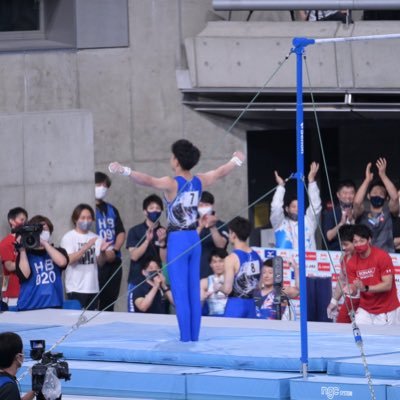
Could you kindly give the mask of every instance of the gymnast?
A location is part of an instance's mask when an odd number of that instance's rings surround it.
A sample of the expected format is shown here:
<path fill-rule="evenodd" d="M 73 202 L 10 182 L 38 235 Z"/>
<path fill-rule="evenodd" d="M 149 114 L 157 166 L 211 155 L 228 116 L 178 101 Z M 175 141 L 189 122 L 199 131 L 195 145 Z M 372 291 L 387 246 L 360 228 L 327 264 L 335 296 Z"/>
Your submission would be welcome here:
<path fill-rule="evenodd" d="M 198 217 L 197 209 L 203 186 L 207 187 L 229 174 L 237 166 L 241 166 L 245 158 L 243 153 L 235 152 L 229 161 L 215 169 L 204 173 L 192 174 L 191 170 L 200 160 L 200 150 L 186 139 L 180 139 L 172 144 L 172 154 L 170 163 L 175 175 L 173 178 L 168 176 L 157 178 L 134 170 L 117 162 L 110 163 L 109 172 L 129 177 L 137 184 L 154 188 L 163 191 L 167 212 L 167 263 L 171 289 L 175 304 L 178 323 L 180 331 L 180 338 L 181 342 L 198 341 L 200 328 L 201 314 L 200 287 L 200 269 L 201 247 L 199 236 L 196 230 Z"/>

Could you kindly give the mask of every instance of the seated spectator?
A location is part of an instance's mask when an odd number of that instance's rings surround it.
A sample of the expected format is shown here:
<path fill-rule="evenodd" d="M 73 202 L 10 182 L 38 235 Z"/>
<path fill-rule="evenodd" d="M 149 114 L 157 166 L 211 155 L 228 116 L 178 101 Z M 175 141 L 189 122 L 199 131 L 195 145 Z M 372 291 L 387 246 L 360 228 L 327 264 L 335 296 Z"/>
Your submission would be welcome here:
<path fill-rule="evenodd" d="M 229 296 L 225 309 L 224 317 L 249 318 L 256 318 L 255 306 L 253 297 L 254 291 L 257 287 L 259 281 L 262 262 L 258 254 L 248 246 L 247 241 L 251 232 L 251 224 L 247 219 L 240 217 L 236 217 L 228 224 L 229 234 L 229 240 L 234 249 L 231 254 L 225 258 L 225 276 L 223 285 L 214 289 L 220 291 Z"/>
<path fill-rule="evenodd" d="M 19 280 L 15 272 L 15 263 L 16 257 L 15 242 L 16 238 L 14 233 L 9 233 L 0 243 L 0 257 L 2 261 L 3 272 L 2 295 L 3 300 L 10 306 L 16 306 L 20 290 Z M 28 214 L 26 210 L 21 207 L 17 207 L 9 210 L 7 217 L 9 225 L 12 231 L 17 228 L 25 224 L 25 223 L 28 218 Z"/>
<path fill-rule="evenodd" d="M 65 234 L 61 240 L 61 246 L 67 251 L 70 262 L 66 269 L 65 278 L 65 287 L 68 300 L 78 300 L 83 308 L 90 310 L 96 309 L 97 305 L 96 299 L 99 291 L 98 270 L 98 266 L 102 266 L 107 260 L 107 253 L 112 253 L 109 258 L 113 259 L 115 255 L 113 251 L 107 251 L 112 242 L 107 242 L 91 231 L 95 216 L 94 211 L 90 205 L 86 204 L 79 204 L 73 211 L 71 219 L 75 228 Z"/>
<path fill-rule="evenodd" d="M 37 215 L 30 220 L 28 224 L 43 224 L 43 230 L 40 234 L 40 246 L 33 249 L 27 249 L 20 247 L 16 262 L 16 273 L 20 281 L 21 286 L 16 310 L 20 311 L 50 308 L 62 308 L 64 298 L 62 280 L 62 271 L 68 266 L 68 256 L 66 252 L 63 248 L 55 248 L 50 242 L 51 235 L 53 232 L 53 225 L 49 219 L 45 216 Z M 19 243 L 20 237 L 16 239 Z"/>
<path fill-rule="evenodd" d="M 352 23 L 352 22 L 347 10 L 310 10 L 306 11 L 299 12 L 299 19 L 306 21 L 339 21 L 343 23 Z"/>
<path fill-rule="evenodd" d="M 395 273 L 391 257 L 388 253 L 381 249 L 372 245 L 372 234 L 370 229 L 366 225 L 354 225 L 354 235 L 353 239 L 354 253 L 347 264 L 347 270 L 349 285 L 345 288 L 345 292 L 350 295 L 354 295 L 360 291 L 360 303 L 355 315 L 355 320 L 356 324 L 387 325 L 400 324 L 400 303 L 397 295 L 397 291 L 394 277 Z"/>
<path fill-rule="evenodd" d="M 337 283 L 330 303 L 327 308 L 327 317 L 339 323 L 352 323 L 351 313 L 356 311 L 358 307 L 360 299 L 359 293 L 353 296 L 344 293 L 344 289 L 348 284 L 347 263 L 354 253 L 353 236 L 353 225 L 344 225 L 339 228 L 340 241 L 343 253 L 341 261 L 341 268 Z M 338 313 L 338 303 L 343 294 L 345 298 L 344 301 L 340 308 Z"/>
<path fill-rule="evenodd" d="M 201 242 L 202 250 L 200 272 L 200 278 L 206 278 L 213 272 L 210 268 L 210 255 L 212 251 L 218 248 L 221 249 L 226 249 L 228 242 L 228 230 L 223 221 L 219 220 L 215 212 L 214 205 L 215 200 L 213 195 L 207 191 L 203 191 L 199 202 L 198 209 L 199 216 L 197 229 Z"/>
<path fill-rule="evenodd" d="M 281 297 L 281 304 L 276 304 L 276 298 L 277 294 L 276 289 L 274 286 L 274 281 L 273 260 L 269 259 L 264 261 L 261 271 L 261 276 L 258 288 L 254 293 L 254 298 L 256 309 L 256 317 L 259 319 L 278 319 L 277 307 L 280 306 L 281 310 L 281 320 L 288 320 L 293 319 L 290 315 L 290 306 L 289 301 L 299 295 L 299 269 L 297 263 L 292 263 L 295 275 L 295 286 L 289 286 L 285 285 L 279 289 L 282 293 L 278 293 Z"/>
<path fill-rule="evenodd" d="M 133 299 L 133 291 L 135 286 L 143 280 L 142 270 L 142 266 L 145 261 L 150 258 L 156 259 L 160 263 L 166 261 L 166 229 L 160 223 L 160 219 L 163 209 L 163 203 L 161 198 L 157 194 L 152 194 L 143 199 L 143 212 L 145 217 L 145 221 L 129 229 L 126 243 L 126 247 L 129 251 L 131 259 L 128 280 L 128 312 L 134 312 L 135 310 Z"/>
<path fill-rule="evenodd" d="M 209 259 L 209 264 L 213 273 L 206 278 L 201 279 L 200 283 L 201 287 L 201 299 L 207 307 L 202 307 L 207 309 L 207 312 L 203 312 L 203 315 L 215 316 L 224 314 L 227 298 L 227 297 L 222 291 L 218 290 L 224 284 L 224 260 L 228 254 L 225 249 L 215 248 L 211 253 Z"/>
<path fill-rule="evenodd" d="M 285 181 L 279 176 L 277 171 L 275 171 L 275 176 L 278 186 L 274 194 L 271 205 L 271 212 L 270 221 L 275 232 L 276 247 L 281 248 L 298 249 L 298 205 L 297 198 L 290 198 L 284 205 L 285 187 Z M 315 180 L 319 167 L 319 163 L 312 162 L 308 176 L 308 192 L 311 205 L 307 208 L 305 218 L 305 246 L 306 250 L 315 250 L 316 246 L 315 233 L 318 226 L 318 221 L 322 208 L 319 189 Z"/>
<path fill-rule="evenodd" d="M 322 229 L 324 237 L 325 238 L 328 250 L 339 251 L 340 247 L 338 232 L 341 227 L 347 224 L 354 224 L 355 222 L 353 214 L 353 203 L 356 190 L 355 184 L 351 180 L 346 180 L 339 183 L 336 194 L 338 199 L 338 204 L 336 204 L 333 210 L 325 210 L 322 214 Z"/>
<path fill-rule="evenodd" d="M 399 213 L 399 201 L 397 189 L 389 178 L 386 173 L 387 163 L 385 158 L 379 158 L 376 163 L 380 180 L 374 180 L 374 175 L 371 171 L 372 164 L 368 163 L 365 173 L 365 178 L 358 190 L 355 196 L 353 205 L 354 213 L 357 223 L 367 225 L 372 233 L 372 245 L 380 248 L 388 252 L 394 252 L 393 228 L 392 217 L 396 217 Z M 369 201 L 369 207 L 365 211 L 364 204 L 365 196 Z"/>
<path fill-rule="evenodd" d="M 156 258 L 150 258 L 144 262 L 141 273 L 144 278 L 132 291 L 134 308 L 136 312 L 144 313 L 163 314 L 168 314 L 168 303 L 174 304 L 170 288 L 166 285 L 166 281 L 162 271 L 161 266 Z"/>

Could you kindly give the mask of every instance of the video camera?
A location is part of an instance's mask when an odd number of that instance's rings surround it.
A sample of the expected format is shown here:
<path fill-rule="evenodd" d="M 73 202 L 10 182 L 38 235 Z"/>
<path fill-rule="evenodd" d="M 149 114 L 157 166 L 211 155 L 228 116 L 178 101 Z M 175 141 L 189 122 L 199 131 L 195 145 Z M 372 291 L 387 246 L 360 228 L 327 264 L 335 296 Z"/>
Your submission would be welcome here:
<path fill-rule="evenodd" d="M 17 246 L 27 249 L 32 249 L 36 248 L 40 246 L 40 234 L 43 229 L 43 224 L 26 224 L 13 229 L 11 232 L 15 234 L 17 237 L 21 236 L 21 243 Z"/>
<path fill-rule="evenodd" d="M 42 360 L 32 366 L 32 390 L 37 393 L 40 393 L 37 399 L 44 399 L 43 395 L 41 394 L 47 370 L 50 367 L 54 368 L 56 375 L 58 379 L 63 379 L 66 381 L 70 380 L 71 375 L 69 372 L 69 368 L 68 363 L 64 360 L 60 360 L 64 357 L 62 353 L 45 352 L 45 340 L 30 340 L 31 348 L 30 355 L 33 360 Z"/>

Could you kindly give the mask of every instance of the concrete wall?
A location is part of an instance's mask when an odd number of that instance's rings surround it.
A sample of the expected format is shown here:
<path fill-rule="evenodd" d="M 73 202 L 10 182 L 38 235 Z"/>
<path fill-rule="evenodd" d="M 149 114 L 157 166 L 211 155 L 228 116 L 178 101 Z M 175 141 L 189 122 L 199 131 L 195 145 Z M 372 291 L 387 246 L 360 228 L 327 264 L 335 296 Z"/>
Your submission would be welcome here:
<path fill-rule="evenodd" d="M 211 8 L 211 0 L 130 0 L 128 6 L 129 34 L 130 47 L 71 51 L 44 51 L 0 54 L 0 82 L 2 93 L 0 100 L 0 125 L 2 178 L 0 182 L 1 198 L 0 202 L 1 236 L 7 232 L 6 214 L 10 208 L 20 205 L 27 207 L 30 214 L 43 213 L 55 222 L 56 240 L 70 228 L 69 220 L 73 207 L 80 202 L 93 202 L 93 174 L 95 170 L 105 171 L 109 162 L 118 160 L 142 171 L 159 176 L 171 174 L 169 165 L 170 147 L 174 140 L 184 137 L 196 143 L 202 151 L 202 159 L 196 171 L 211 169 L 228 160 L 236 149 L 245 150 L 245 133 L 239 130 L 229 134 L 225 134 L 226 122 L 210 120 L 183 107 L 176 82 L 176 69 L 186 68 L 182 38 L 198 34 L 204 28 Z M 239 212 L 246 215 L 247 195 L 247 173 L 245 167 L 236 171 L 212 190 L 216 196 L 222 219 L 230 219 Z M 122 177 L 115 177 L 108 199 L 118 208 L 127 229 L 143 220 L 141 206 L 143 198 L 152 191 L 132 184 Z M 126 275 L 129 262 L 125 251 L 124 270 Z M 117 309 L 126 310 L 125 299 L 122 299 Z"/>
<path fill-rule="evenodd" d="M 2 236 L 8 231 L 6 216 L 9 209 L 16 206 L 21 206 L 27 209 L 31 217 L 36 214 L 40 214 L 50 217 L 55 227 L 53 238 L 57 244 L 60 238 L 70 227 L 69 220 L 74 206 L 81 202 L 93 204 L 93 189 L 92 185 L 94 161 L 93 150 L 93 132 L 92 117 L 90 112 L 82 110 L 35 112 L 5 115 L 0 116 L 1 145 L 0 150 L 0 169 L 2 173 L 0 201 Z"/>
<path fill-rule="evenodd" d="M 206 28 L 198 35 L 186 38 L 186 46 L 192 87 L 213 87 L 258 88 L 263 86 L 265 82 L 285 59 L 293 46 L 291 41 L 295 37 L 326 38 L 393 34 L 399 31 L 400 21 L 358 21 L 348 26 L 339 22 L 310 23 L 306 22 L 230 22 L 221 21 L 208 23 Z M 310 86 L 317 88 L 398 89 L 400 85 L 397 72 L 397 66 L 400 60 L 398 52 L 392 50 L 397 47 L 398 39 L 386 39 L 388 40 L 360 41 L 341 43 L 326 43 L 307 47 L 306 51 L 308 68 L 311 81 L 309 86 L 306 70 L 303 75 L 305 87 Z M 269 83 L 268 88 L 296 88 L 296 58 L 293 54 Z"/>

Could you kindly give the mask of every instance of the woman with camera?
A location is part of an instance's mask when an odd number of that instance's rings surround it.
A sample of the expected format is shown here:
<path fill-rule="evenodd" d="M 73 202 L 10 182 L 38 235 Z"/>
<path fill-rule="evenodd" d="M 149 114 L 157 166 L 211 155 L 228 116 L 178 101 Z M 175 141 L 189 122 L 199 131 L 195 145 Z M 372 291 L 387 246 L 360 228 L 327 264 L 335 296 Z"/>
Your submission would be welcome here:
<path fill-rule="evenodd" d="M 29 221 L 27 226 L 36 224 L 41 225 L 43 228 L 40 234 L 40 239 L 38 243 L 32 243 L 32 247 L 25 247 L 21 244 L 25 242 L 20 235 L 16 241 L 20 243 L 16 263 L 16 273 L 20 281 L 21 287 L 17 305 L 17 310 L 21 311 L 48 308 L 61 308 L 63 303 L 62 270 L 66 268 L 69 260 L 66 251 L 62 248 L 55 248 L 50 242 L 50 238 L 53 231 L 53 224 L 46 216 L 36 215 Z"/>
<path fill-rule="evenodd" d="M 95 310 L 97 306 L 96 299 L 99 291 L 98 270 L 98 266 L 100 267 L 110 260 L 114 260 L 115 254 L 112 248 L 112 243 L 103 240 L 102 238 L 91 231 L 95 218 L 94 210 L 89 204 L 79 204 L 74 208 L 71 218 L 74 228 L 65 234 L 61 241 L 61 246 L 66 249 L 69 257 L 69 264 L 66 270 L 65 277 L 65 287 L 68 299 L 73 300 L 78 300 L 83 308 L 90 310 Z"/>

